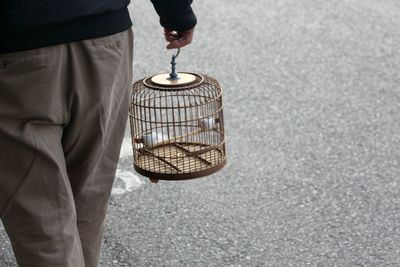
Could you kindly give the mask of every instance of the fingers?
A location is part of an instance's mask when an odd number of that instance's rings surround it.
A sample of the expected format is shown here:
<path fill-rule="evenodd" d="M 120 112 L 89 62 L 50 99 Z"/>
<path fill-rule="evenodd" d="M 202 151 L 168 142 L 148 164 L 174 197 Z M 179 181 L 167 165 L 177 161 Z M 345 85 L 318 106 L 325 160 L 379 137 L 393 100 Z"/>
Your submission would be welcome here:
<path fill-rule="evenodd" d="M 193 38 L 194 29 L 186 30 L 188 31 L 183 31 L 179 32 L 166 29 L 165 28 L 164 33 L 165 38 L 169 44 L 167 45 L 167 49 L 172 49 L 181 48 L 191 43 Z"/>
<path fill-rule="evenodd" d="M 168 49 L 172 49 L 181 48 L 191 43 L 186 39 L 182 38 L 181 39 L 172 41 L 171 43 L 170 41 L 166 48 Z"/>
<path fill-rule="evenodd" d="M 170 42 L 175 40 L 178 39 L 178 35 L 177 32 L 170 30 L 165 29 L 164 32 L 164 34 L 166 41 Z"/>

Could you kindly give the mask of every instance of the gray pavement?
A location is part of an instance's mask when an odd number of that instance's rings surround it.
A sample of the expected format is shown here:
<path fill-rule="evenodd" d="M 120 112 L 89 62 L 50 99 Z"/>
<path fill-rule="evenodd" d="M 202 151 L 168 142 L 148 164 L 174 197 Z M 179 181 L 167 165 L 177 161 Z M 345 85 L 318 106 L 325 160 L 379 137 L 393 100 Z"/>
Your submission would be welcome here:
<path fill-rule="evenodd" d="M 400 2 L 396 0 L 330 0 L 265 0 L 255 1 L 221 0 L 201 0 L 193 4 L 199 19 L 194 43 L 182 51 L 178 61 L 178 69 L 210 74 L 219 80 L 224 88 L 229 165 L 222 171 L 209 177 L 191 181 L 150 183 L 143 177 L 133 174 L 130 160 L 129 132 L 122 152 L 119 170 L 110 204 L 103 249 L 102 266 L 369 266 L 400 266 Z M 135 32 L 135 79 L 168 70 L 169 52 L 165 51 L 160 26 L 148 0 L 135 0 L 131 6 Z M 4 230 L 0 227 L 0 266 L 16 266 L 12 251 Z"/>

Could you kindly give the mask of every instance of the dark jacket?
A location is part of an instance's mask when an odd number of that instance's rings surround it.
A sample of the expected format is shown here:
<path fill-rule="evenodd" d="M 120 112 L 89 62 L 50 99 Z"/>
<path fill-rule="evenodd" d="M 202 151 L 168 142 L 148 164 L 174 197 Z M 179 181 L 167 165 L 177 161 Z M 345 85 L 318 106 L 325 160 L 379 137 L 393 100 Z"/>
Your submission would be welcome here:
<path fill-rule="evenodd" d="M 132 26 L 127 7 L 131 0 L 0 0 L 0 53 L 4 53 L 31 49 L 86 39 L 104 36 L 112 34 L 126 30 Z M 196 25 L 196 18 L 191 8 L 192 0 L 151 0 L 156 10 L 160 17 L 160 22 L 163 27 L 173 30 L 184 30 L 192 28 Z"/>

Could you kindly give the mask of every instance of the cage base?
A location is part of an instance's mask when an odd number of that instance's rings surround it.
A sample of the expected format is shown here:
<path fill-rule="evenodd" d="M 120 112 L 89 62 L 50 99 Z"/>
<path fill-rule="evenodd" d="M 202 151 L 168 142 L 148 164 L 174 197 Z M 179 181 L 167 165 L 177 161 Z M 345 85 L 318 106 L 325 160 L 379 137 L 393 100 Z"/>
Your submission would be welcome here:
<path fill-rule="evenodd" d="M 134 163 L 135 170 L 139 173 L 150 178 L 152 180 L 183 180 L 197 178 L 209 175 L 221 169 L 225 165 L 226 159 L 223 152 L 220 148 L 204 144 L 189 142 L 175 142 L 173 143 L 163 144 L 140 151 L 137 152 Z"/>
<path fill-rule="evenodd" d="M 152 172 L 147 170 L 145 170 L 135 164 L 134 165 L 134 169 L 140 174 L 149 178 L 151 182 L 157 183 L 159 179 L 160 180 L 172 181 L 187 180 L 199 178 L 207 176 L 212 174 L 222 169 L 226 164 L 226 160 L 225 158 L 222 162 L 215 166 L 209 168 L 205 170 L 194 172 L 189 173 L 169 174 Z"/>

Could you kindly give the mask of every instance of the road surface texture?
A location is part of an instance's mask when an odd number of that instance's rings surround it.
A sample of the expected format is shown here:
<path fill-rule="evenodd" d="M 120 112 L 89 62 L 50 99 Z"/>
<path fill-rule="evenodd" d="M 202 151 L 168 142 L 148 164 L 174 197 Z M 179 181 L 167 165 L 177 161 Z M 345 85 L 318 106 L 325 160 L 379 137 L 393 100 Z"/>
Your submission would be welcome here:
<path fill-rule="evenodd" d="M 228 0 L 200 0 L 193 4 L 199 19 L 193 45 L 182 50 L 178 60 L 177 70 L 206 73 L 218 79 L 225 90 L 224 95 L 229 165 L 222 171 L 206 178 L 191 181 L 150 183 L 132 171 L 129 131 L 122 149 L 120 164 L 109 208 L 101 266 L 191 266 L 372 266 L 400 266 L 400 4 L 399 0 L 270 0 L 250 1 Z M 135 34 L 135 79 L 168 71 L 171 51 L 166 51 L 157 17 L 148 0 L 135 0 L 131 5 Z M 0 233 L 0 266 L 15 266 L 11 246 L 2 227 Z"/>

